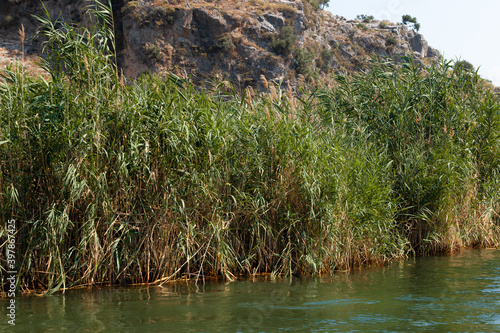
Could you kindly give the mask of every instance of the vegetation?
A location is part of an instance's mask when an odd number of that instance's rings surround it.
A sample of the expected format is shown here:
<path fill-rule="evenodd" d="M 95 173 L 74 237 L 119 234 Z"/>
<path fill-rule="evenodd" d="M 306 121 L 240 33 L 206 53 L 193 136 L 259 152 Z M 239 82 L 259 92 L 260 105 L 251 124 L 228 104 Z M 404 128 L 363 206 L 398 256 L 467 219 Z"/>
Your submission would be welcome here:
<path fill-rule="evenodd" d="M 369 28 L 365 25 L 362 23 L 358 23 L 357 26 L 358 28 L 364 31 L 367 31 Z"/>
<path fill-rule="evenodd" d="M 386 29 L 388 25 L 387 22 L 388 21 L 381 21 L 379 24 L 379 28 L 382 29 Z"/>
<path fill-rule="evenodd" d="M 167 4 L 162 4 L 164 5 L 158 5 L 151 8 L 147 16 L 149 20 L 155 22 L 157 26 L 162 26 L 160 25 L 166 24 L 170 25 L 174 24 L 176 17 L 175 9 L 171 7 Z"/>
<path fill-rule="evenodd" d="M 221 51 L 226 53 L 231 51 L 235 49 L 236 47 L 233 42 L 230 35 L 228 34 L 224 34 L 220 36 L 217 41 L 216 48 Z"/>
<path fill-rule="evenodd" d="M 360 20 L 365 23 L 369 23 L 374 20 L 374 16 L 370 15 L 361 14 L 356 16 L 357 19 Z"/>
<path fill-rule="evenodd" d="M 310 51 L 307 49 L 299 48 L 295 50 L 296 68 L 298 73 L 309 77 L 313 75 L 315 70 L 314 54 Z"/>
<path fill-rule="evenodd" d="M 459 60 L 455 62 L 455 69 L 459 69 L 471 72 L 474 72 L 475 70 L 474 66 L 469 61 L 465 60 Z"/>
<path fill-rule="evenodd" d="M 292 52 L 294 48 L 295 40 L 296 42 L 296 37 L 294 34 L 292 26 L 283 26 L 280 31 L 280 32 L 277 36 L 273 36 L 270 45 L 274 52 L 278 54 L 288 54 Z"/>
<path fill-rule="evenodd" d="M 142 26 L 155 26 L 157 27 L 173 25 L 177 17 L 176 15 L 175 8 L 167 3 L 155 2 L 153 6 L 141 6 L 138 1 L 130 1 L 125 5 L 123 10 L 125 14 L 130 16 Z"/>
<path fill-rule="evenodd" d="M 321 50 L 320 57 L 316 60 L 316 64 L 318 68 L 323 69 L 321 70 L 326 71 L 329 69 L 330 65 L 330 61 L 333 59 L 334 55 L 332 50 L 325 47 L 324 46 Z"/>
<path fill-rule="evenodd" d="M 0 260 L 2 289 L 7 287 L 5 270 L 7 235 L 6 220 L 16 220 L 18 288 L 53 291 L 73 286 L 107 283 L 164 283 L 172 279 L 220 276 L 230 280 L 236 275 L 269 272 L 276 275 L 307 274 L 329 274 L 339 269 L 384 262 L 413 252 L 424 253 L 451 251 L 463 246 L 497 246 L 499 241 L 500 177 L 500 103 L 482 83 L 478 75 L 446 63 L 424 69 L 404 57 L 402 65 L 374 59 L 368 72 L 338 76 L 333 87 L 297 96 L 270 83 L 267 94 L 259 97 L 246 90 L 240 96 L 224 81 L 196 90 L 189 79 L 148 77 L 126 83 L 116 68 L 113 44 L 112 19 L 104 6 L 94 10 L 96 28 L 88 29 L 42 18 L 46 57 L 43 65 L 51 75 L 50 79 L 28 77 L 19 66 L 3 72 L 0 94 L 0 214 L 2 222 Z"/>
<path fill-rule="evenodd" d="M 144 44 L 142 48 L 142 51 L 146 53 L 151 60 L 161 60 L 161 59 L 163 55 L 161 50 L 158 46 L 148 42 Z"/>
<path fill-rule="evenodd" d="M 314 10 L 317 10 L 321 8 L 323 9 L 326 7 L 328 7 L 329 3 L 330 0 L 307 0 L 307 4 L 308 3 L 312 6 Z"/>
<path fill-rule="evenodd" d="M 403 15 L 402 18 L 402 23 L 409 26 L 414 28 L 417 31 L 419 31 L 420 27 L 420 23 L 417 22 L 417 18 L 409 15 Z"/>
<path fill-rule="evenodd" d="M 398 43 L 398 39 L 394 36 L 392 34 L 387 38 L 386 43 L 388 46 L 397 44 Z"/>

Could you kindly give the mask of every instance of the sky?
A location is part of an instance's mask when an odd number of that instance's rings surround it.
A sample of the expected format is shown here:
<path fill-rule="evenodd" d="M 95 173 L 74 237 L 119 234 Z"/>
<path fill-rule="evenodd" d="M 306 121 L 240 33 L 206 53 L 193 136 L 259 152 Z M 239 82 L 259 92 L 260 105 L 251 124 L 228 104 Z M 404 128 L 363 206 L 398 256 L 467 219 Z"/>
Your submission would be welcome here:
<path fill-rule="evenodd" d="M 492 81 L 496 86 L 500 86 L 500 0 L 330 0 L 329 7 L 325 8 L 334 14 L 343 16 L 347 19 L 354 19 L 358 14 L 372 15 L 378 20 L 386 19 L 393 22 L 401 22 L 402 15 L 408 14 L 416 18 L 421 25 L 420 32 L 432 47 L 440 51 L 446 59 L 451 60 L 459 59 L 468 61 L 478 68 L 481 76 Z"/>

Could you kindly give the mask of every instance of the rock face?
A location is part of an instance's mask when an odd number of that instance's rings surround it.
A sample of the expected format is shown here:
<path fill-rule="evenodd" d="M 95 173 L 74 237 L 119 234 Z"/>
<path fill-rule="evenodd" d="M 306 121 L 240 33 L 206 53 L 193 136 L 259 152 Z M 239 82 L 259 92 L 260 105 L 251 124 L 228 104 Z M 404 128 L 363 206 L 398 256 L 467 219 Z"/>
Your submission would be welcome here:
<path fill-rule="evenodd" d="M 493 90 L 494 94 L 500 99 L 500 87 L 494 87 Z"/>
<path fill-rule="evenodd" d="M 189 75 L 196 81 L 212 80 L 216 77 L 229 80 L 238 87 L 252 86 L 260 90 L 264 81 L 280 80 L 286 85 L 293 87 L 306 82 L 313 83 L 327 78 L 333 72 L 359 70 L 370 55 L 393 57 L 412 53 L 416 61 L 425 63 L 438 60 L 439 54 L 427 44 L 423 36 L 401 24 L 394 25 L 374 21 L 367 24 L 357 20 L 348 21 L 344 18 L 319 9 L 314 10 L 309 0 L 286 1 L 282 0 L 247 0 L 243 1 L 195 0 L 184 1 L 168 0 L 145 1 L 112 0 L 119 65 L 127 76 L 136 77 L 146 72 L 155 72 L 161 74 L 171 71 L 179 75 Z M 0 14 L 0 32 L 3 36 L 16 35 L 21 23 L 25 25 L 29 37 L 33 35 L 37 25 L 29 14 L 43 14 L 39 2 L 16 0 L 0 0 L 0 5 L 7 10 Z M 65 19 L 82 22 L 86 1 L 49 0 L 45 2 L 49 12 L 55 18 L 59 12 Z M 40 50 L 40 44 L 33 40 L 29 46 L 34 53 Z"/>
<path fill-rule="evenodd" d="M 426 57 L 428 52 L 429 47 L 427 42 L 421 34 L 417 34 L 411 38 L 411 45 L 414 52 L 418 52 L 419 53 L 421 57 Z"/>

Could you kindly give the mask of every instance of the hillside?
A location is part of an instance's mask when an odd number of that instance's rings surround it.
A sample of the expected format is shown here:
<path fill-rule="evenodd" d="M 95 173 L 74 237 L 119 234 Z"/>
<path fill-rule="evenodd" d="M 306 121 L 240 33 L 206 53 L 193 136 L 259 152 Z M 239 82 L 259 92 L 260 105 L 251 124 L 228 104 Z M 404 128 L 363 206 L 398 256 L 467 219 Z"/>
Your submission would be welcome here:
<path fill-rule="evenodd" d="M 367 58 L 372 55 L 391 57 L 413 54 L 415 61 L 428 63 L 439 59 L 439 54 L 428 45 L 424 37 L 401 23 L 395 24 L 389 22 L 349 20 L 313 6 L 309 1 L 261 0 L 239 1 L 166 0 L 142 1 L 113 0 L 113 7 L 119 64 L 127 77 L 137 77 L 146 72 L 166 73 L 170 71 L 182 76 L 189 75 L 196 81 L 227 79 L 240 88 L 250 85 L 259 90 L 266 81 L 282 80 L 285 85 L 297 86 L 307 82 L 325 81 L 330 73 L 357 71 L 363 67 Z M 44 15 L 41 4 L 33 1 L 1 0 L 0 4 L 5 9 L 0 16 L 0 46 L 3 50 L 22 49 L 17 31 L 22 23 L 26 28 L 26 51 L 30 54 L 41 54 L 41 41 L 32 39 L 39 24 L 31 15 Z M 44 2 L 53 20 L 59 16 L 66 20 L 82 22 L 87 1 L 48 0 Z"/>

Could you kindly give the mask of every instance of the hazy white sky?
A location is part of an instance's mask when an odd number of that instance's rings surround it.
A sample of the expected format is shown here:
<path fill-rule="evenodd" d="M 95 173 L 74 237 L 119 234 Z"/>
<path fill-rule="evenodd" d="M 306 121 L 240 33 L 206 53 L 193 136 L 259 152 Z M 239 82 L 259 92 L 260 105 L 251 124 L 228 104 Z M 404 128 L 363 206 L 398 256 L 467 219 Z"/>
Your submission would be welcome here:
<path fill-rule="evenodd" d="M 453 60 L 457 58 L 469 61 L 476 67 L 480 67 L 479 73 L 484 77 L 492 81 L 496 85 L 500 87 L 500 0 L 330 0 L 328 10 L 335 14 L 343 16 L 348 19 L 353 19 L 359 14 L 373 15 L 377 20 L 387 19 L 393 22 L 401 22 L 402 15 L 407 14 L 416 17 L 421 24 L 420 30 L 431 46 L 439 50 L 446 59 Z"/>

